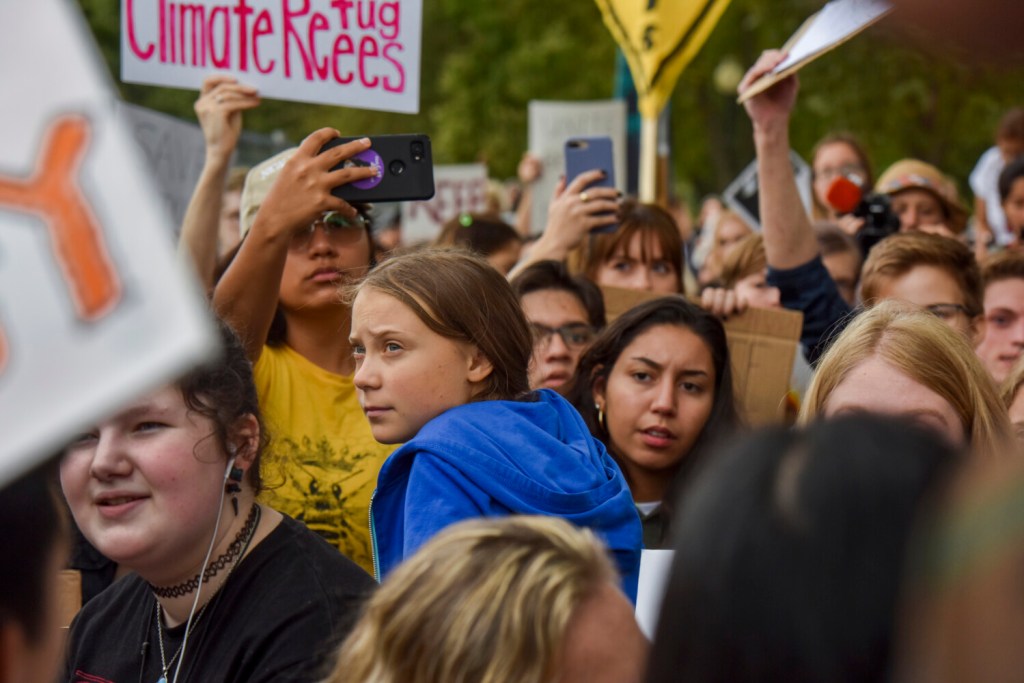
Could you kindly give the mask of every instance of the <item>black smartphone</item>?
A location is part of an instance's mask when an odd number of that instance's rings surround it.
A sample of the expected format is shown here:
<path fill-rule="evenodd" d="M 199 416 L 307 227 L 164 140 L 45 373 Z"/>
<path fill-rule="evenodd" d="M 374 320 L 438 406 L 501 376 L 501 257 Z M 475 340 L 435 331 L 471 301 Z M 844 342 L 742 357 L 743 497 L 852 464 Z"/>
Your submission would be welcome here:
<path fill-rule="evenodd" d="M 336 166 L 330 170 L 354 166 L 377 166 L 377 175 L 368 179 L 342 185 L 334 188 L 332 194 L 349 202 L 364 203 L 422 200 L 430 199 L 435 193 L 430 137 L 422 134 L 370 135 L 371 147 Z M 321 149 L 321 153 L 326 150 L 361 138 L 357 137 L 342 137 L 330 141 Z"/>
<path fill-rule="evenodd" d="M 610 137 L 601 137 L 575 137 L 567 140 L 564 147 L 566 175 L 566 185 L 570 183 L 581 173 L 592 170 L 602 170 L 605 174 L 604 178 L 587 186 L 615 188 L 613 146 Z M 596 233 L 613 232 L 618 228 L 617 223 L 595 229 L 591 231 Z"/>

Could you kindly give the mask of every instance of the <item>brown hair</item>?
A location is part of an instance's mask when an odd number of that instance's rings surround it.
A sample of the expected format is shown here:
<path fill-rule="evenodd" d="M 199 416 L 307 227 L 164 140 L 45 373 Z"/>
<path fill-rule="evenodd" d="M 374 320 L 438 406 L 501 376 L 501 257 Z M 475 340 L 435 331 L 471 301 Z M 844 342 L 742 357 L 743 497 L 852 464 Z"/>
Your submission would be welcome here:
<path fill-rule="evenodd" d="M 973 450 L 983 454 L 999 455 L 1011 441 L 1008 418 L 990 377 L 965 339 L 933 315 L 902 302 L 889 299 L 860 314 L 839 336 L 819 362 L 814 378 L 804 397 L 798 422 L 805 424 L 824 414 L 827 403 L 833 392 L 857 366 L 876 355 L 904 374 L 942 397 L 957 414 Z"/>
<path fill-rule="evenodd" d="M 650 261 L 649 244 L 652 240 L 660 245 L 664 259 L 674 266 L 679 282 L 677 292 L 683 292 L 683 244 L 676 222 L 669 213 L 657 205 L 641 203 L 634 199 L 627 199 L 621 202 L 618 214 L 619 222 L 618 228 L 613 233 L 595 233 L 569 256 L 570 269 L 594 281 L 601 265 L 610 260 L 620 251 L 625 251 L 634 235 L 641 233 L 646 239 L 641 240 L 641 257 L 645 262 Z"/>
<path fill-rule="evenodd" d="M 490 214 L 461 213 L 444 224 L 433 245 L 437 247 L 460 247 L 484 256 L 489 256 L 513 243 L 517 244 L 521 243 L 521 238 L 514 228 L 499 218 Z"/>
<path fill-rule="evenodd" d="M 735 287 L 740 280 L 753 274 L 763 272 L 767 267 L 767 261 L 763 237 L 759 232 L 747 236 L 740 240 L 722 263 L 719 278 L 723 287 L 730 289 Z"/>
<path fill-rule="evenodd" d="M 1024 141 L 1024 108 L 1016 107 L 1007 111 L 1001 118 L 997 128 L 996 136 L 997 140 L 1013 140 Z"/>
<path fill-rule="evenodd" d="M 1024 253 L 1013 251 L 1003 251 L 987 260 L 981 270 L 981 278 L 983 292 L 992 283 L 1003 280 L 1017 278 L 1024 279 Z"/>
<path fill-rule="evenodd" d="M 878 301 L 880 290 L 886 280 L 905 275 L 914 267 L 925 265 L 941 268 L 955 280 L 964 297 L 964 305 L 972 318 L 982 312 L 982 291 L 980 270 L 973 254 L 966 245 L 949 237 L 919 232 L 895 234 L 878 243 L 870 252 L 862 270 L 861 283 L 862 300 L 869 306 Z"/>
<path fill-rule="evenodd" d="M 529 392 L 528 365 L 534 348 L 530 329 L 517 299 L 508 281 L 482 258 L 461 250 L 430 248 L 389 259 L 371 271 L 362 282 L 343 293 L 349 305 L 363 288 L 371 288 L 395 298 L 410 308 L 427 327 L 443 337 L 472 344 L 493 364 L 493 370 L 484 382 L 484 388 L 473 400 L 515 400 Z"/>
<path fill-rule="evenodd" d="M 864 170 L 864 177 L 860 187 L 869 188 L 874 185 L 874 176 L 872 167 L 866 151 L 862 144 L 852 133 L 844 132 L 835 132 L 827 135 L 818 141 L 813 148 L 811 154 L 811 162 L 812 184 L 814 180 L 814 161 L 822 148 L 829 145 L 838 144 L 843 144 L 850 148 L 858 158 L 858 162 Z M 826 218 L 829 214 L 828 208 L 820 203 L 815 193 L 812 192 L 812 213 L 814 218 Z"/>

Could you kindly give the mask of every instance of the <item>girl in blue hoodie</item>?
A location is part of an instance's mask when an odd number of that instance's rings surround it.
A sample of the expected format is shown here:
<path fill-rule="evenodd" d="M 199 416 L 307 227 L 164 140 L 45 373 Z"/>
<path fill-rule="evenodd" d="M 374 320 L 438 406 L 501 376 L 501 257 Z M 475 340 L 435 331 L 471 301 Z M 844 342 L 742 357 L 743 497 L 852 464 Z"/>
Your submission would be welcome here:
<path fill-rule="evenodd" d="M 531 514 L 558 516 L 597 532 L 609 546 L 622 576 L 624 593 L 635 600 L 641 545 L 641 527 L 625 479 L 601 443 L 593 438 L 576 409 L 552 390 L 529 391 L 527 372 L 533 345 L 529 328 L 509 283 L 484 261 L 459 251 L 429 250 L 394 258 L 377 267 L 353 292 L 352 343 L 356 360 L 355 386 L 375 438 L 383 443 L 406 443 L 392 454 L 381 469 L 370 512 L 376 575 L 380 578 L 440 530 L 457 521 L 473 517 Z"/>

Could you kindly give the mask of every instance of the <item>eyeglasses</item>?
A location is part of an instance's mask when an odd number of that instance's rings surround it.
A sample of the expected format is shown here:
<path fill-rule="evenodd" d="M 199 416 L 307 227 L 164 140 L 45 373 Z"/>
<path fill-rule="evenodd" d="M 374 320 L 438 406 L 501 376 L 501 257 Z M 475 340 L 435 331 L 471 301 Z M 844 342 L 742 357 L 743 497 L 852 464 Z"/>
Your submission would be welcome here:
<path fill-rule="evenodd" d="M 305 228 L 298 229 L 293 233 L 290 248 L 298 250 L 304 249 L 309 246 L 317 227 L 322 226 L 328 238 L 352 228 L 365 229 L 367 222 L 364 216 L 357 213 L 354 218 L 349 218 L 338 211 L 326 212 L 318 219 Z"/>
<path fill-rule="evenodd" d="M 815 179 L 820 179 L 824 181 L 830 181 L 841 176 L 854 179 L 857 184 L 863 183 L 864 168 L 859 164 L 844 164 L 838 167 L 825 167 L 814 172 Z"/>
<path fill-rule="evenodd" d="M 591 342 L 594 336 L 594 331 L 590 326 L 584 323 L 571 323 L 555 328 L 550 327 L 537 323 L 530 323 L 535 345 L 545 346 L 549 345 L 555 333 L 560 336 L 565 345 L 571 348 L 582 348 Z"/>
<path fill-rule="evenodd" d="M 943 321 L 949 321 L 955 319 L 958 314 L 962 314 L 968 317 L 971 317 L 969 310 L 964 305 L 951 303 L 939 303 L 926 306 L 925 309 Z"/>

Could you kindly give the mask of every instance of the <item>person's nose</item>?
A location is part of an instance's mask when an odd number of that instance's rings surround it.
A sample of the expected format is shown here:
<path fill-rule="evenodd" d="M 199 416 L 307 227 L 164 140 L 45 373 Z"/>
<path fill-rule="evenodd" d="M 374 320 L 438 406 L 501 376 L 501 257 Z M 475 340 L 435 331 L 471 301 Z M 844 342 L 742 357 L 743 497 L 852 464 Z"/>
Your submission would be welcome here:
<path fill-rule="evenodd" d="M 108 481 L 117 477 L 124 476 L 131 473 L 132 465 L 124 440 L 119 436 L 110 432 L 100 432 L 96 442 L 90 467 L 90 473 L 92 477 L 101 481 Z"/>
<path fill-rule="evenodd" d="M 308 249 L 311 256 L 326 255 L 332 255 L 336 253 L 336 250 L 327 229 L 321 222 L 315 225 L 310 238 L 310 243 Z"/>
<path fill-rule="evenodd" d="M 655 388 L 655 393 L 653 397 L 651 408 L 653 412 L 660 415 L 669 416 L 675 415 L 677 408 L 677 395 L 675 383 L 672 377 L 665 375 L 659 379 L 658 383 Z"/>
<path fill-rule="evenodd" d="M 652 291 L 653 287 L 651 272 L 649 267 L 637 268 L 632 280 L 632 289 L 643 291 Z"/>
<path fill-rule="evenodd" d="M 356 361 L 356 368 L 353 377 L 353 383 L 358 390 L 364 391 L 375 389 L 380 387 L 380 376 L 375 363 L 369 356 L 365 355 Z"/>
<path fill-rule="evenodd" d="M 899 215 L 901 227 L 901 231 L 909 231 L 917 229 L 919 222 L 919 218 L 918 213 L 915 207 L 909 206 L 902 210 Z"/>
<path fill-rule="evenodd" d="M 549 338 L 543 355 L 546 360 L 551 360 L 569 358 L 571 354 L 568 346 L 560 334 L 556 330 Z"/>

